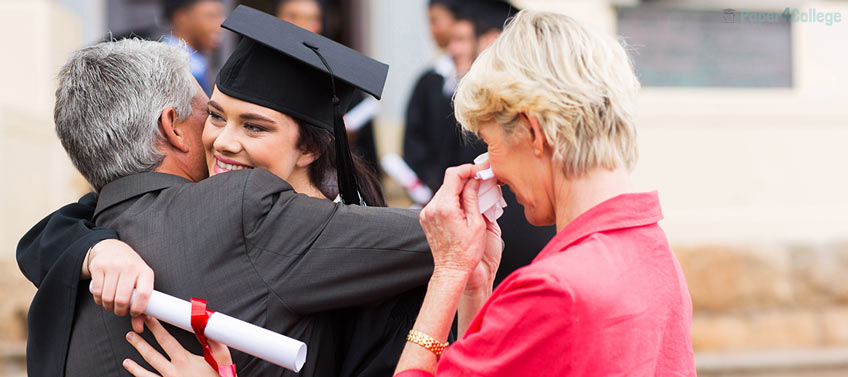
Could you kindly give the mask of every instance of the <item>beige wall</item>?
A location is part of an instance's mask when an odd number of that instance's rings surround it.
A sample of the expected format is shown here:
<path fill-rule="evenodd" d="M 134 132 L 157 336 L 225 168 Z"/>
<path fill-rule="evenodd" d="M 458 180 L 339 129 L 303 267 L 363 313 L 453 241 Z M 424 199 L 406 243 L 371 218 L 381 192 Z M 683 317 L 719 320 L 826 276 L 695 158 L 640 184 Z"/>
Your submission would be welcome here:
<path fill-rule="evenodd" d="M 844 166 L 848 161 L 848 108 L 844 91 L 848 84 L 848 50 L 841 47 L 848 38 L 848 4 L 841 2 L 794 1 L 788 4 L 773 2 L 747 2 L 709 6 L 710 2 L 670 2 L 680 6 L 708 6 L 712 9 L 734 6 L 740 9 L 766 6 L 765 10 L 781 12 L 785 6 L 843 13 L 843 23 L 831 25 L 792 23 L 794 89 L 726 89 L 644 88 L 641 93 L 638 110 L 640 161 L 634 173 L 635 186 L 644 190 L 659 189 L 666 217 L 663 225 L 672 241 L 678 244 L 780 242 L 829 242 L 848 239 L 848 175 Z M 527 0 L 515 2 L 528 7 L 558 10 L 612 33 L 616 32 L 614 7 L 607 1 L 578 1 Z"/>
<path fill-rule="evenodd" d="M 848 50 L 842 47 L 848 36 L 848 2 L 774 1 L 732 1 L 719 4 L 703 1 L 672 2 L 671 4 L 719 9 L 726 7 L 780 11 L 787 6 L 824 12 L 843 12 L 843 22 L 832 26 L 798 23 L 792 25 L 794 84 L 793 89 L 738 89 L 644 88 L 640 96 L 638 112 L 640 160 L 633 176 L 638 189 L 660 191 L 666 217 L 663 224 L 673 243 L 680 244 L 784 242 L 824 243 L 848 239 L 848 175 L 842 165 L 848 160 L 848 113 L 844 91 L 848 84 Z M 561 11 L 599 29 L 615 33 L 616 17 L 613 4 L 632 3 L 627 1 L 597 1 L 517 0 L 518 6 Z M 401 152 L 402 120 L 391 114 L 380 118 L 378 133 L 380 153 Z"/>
<path fill-rule="evenodd" d="M 15 247 L 22 234 L 45 215 L 59 206 L 76 199 L 84 185 L 71 165 L 53 131 L 52 108 L 56 74 L 70 52 L 80 46 L 79 23 L 72 15 L 50 1 L 34 0 L 0 1 L 0 48 L 3 52 L 0 62 L 0 170 L 0 188 L 0 237 L 0 376 L 22 376 L 24 372 L 24 342 L 26 338 L 26 312 L 35 289 L 21 274 L 15 261 Z"/>
<path fill-rule="evenodd" d="M 0 172 L 4 180 L 0 188 L 0 210 L 4 214 L 0 223 L 0 258 L 13 260 L 15 245 L 24 232 L 39 219 L 60 205 L 76 198 L 79 185 L 75 173 L 53 131 L 52 112 L 56 74 L 70 52 L 80 46 L 79 21 L 51 1 L 0 1 L 0 45 L 6 53 L 0 61 L 0 82 L 4 83 L 0 95 L 0 162 Z"/>
<path fill-rule="evenodd" d="M 32 294 L 32 285 L 24 281 L 14 262 L 16 242 L 34 223 L 52 210 L 76 198 L 79 192 L 79 180 L 53 132 L 52 109 L 56 73 L 71 51 L 79 47 L 79 25 L 77 20 L 59 7 L 48 1 L 0 1 L 0 44 L 4 52 L 0 65 L 0 80 L 3 84 L 0 93 L 0 174 L 2 181 L 0 189 L 0 272 L 3 277 L 0 282 L 0 322 L 18 326 Z M 19 329 L 12 333 L 3 330 L 0 342 L 21 336 Z"/>

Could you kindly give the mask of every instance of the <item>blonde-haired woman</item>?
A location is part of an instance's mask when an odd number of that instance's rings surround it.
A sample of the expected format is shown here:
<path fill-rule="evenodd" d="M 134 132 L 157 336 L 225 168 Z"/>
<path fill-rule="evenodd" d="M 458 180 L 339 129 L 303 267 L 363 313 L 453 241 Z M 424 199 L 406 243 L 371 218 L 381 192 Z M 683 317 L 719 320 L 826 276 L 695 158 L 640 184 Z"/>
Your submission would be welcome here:
<path fill-rule="evenodd" d="M 419 217 L 432 249 L 435 267 L 424 302 L 398 366 L 397 376 L 542 376 L 695 376 L 690 330 L 692 307 L 684 276 L 658 223 L 662 216 L 657 193 L 633 193 L 628 175 L 637 158 L 634 106 L 639 84 L 624 48 L 610 36 L 590 30 L 568 16 L 534 11 L 522 11 L 511 21 L 497 41 L 481 55 L 459 85 L 455 98 L 456 116 L 464 128 L 479 135 L 488 144 L 490 164 L 499 182 L 510 186 L 525 209 L 526 218 L 535 225 L 556 224 L 558 233 L 530 265 L 513 273 L 492 293 L 492 284 L 500 257 L 499 229 L 479 215 L 476 193 L 480 183 L 473 178 L 479 167 L 466 165 L 450 169 L 440 190 Z M 444 343 L 457 310 L 461 340 L 446 348 Z"/>

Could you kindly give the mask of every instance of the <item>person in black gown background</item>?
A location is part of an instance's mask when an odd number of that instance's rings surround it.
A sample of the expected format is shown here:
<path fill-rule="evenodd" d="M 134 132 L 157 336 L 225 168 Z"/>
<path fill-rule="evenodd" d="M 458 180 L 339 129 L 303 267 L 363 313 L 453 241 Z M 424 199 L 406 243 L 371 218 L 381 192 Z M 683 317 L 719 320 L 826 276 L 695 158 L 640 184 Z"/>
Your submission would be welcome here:
<path fill-rule="evenodd" d="M 317 0 L 277 0 L 274 9 L 276 17 L 317 34 L 323 34 L 325 14 L 323 3 Z M 348 131 L 348 137 L 350 141 L 352 152 L 362 158 L 366 164 L 375 174 L 379 174 L 378 162 L 373 121 L 369 121 L 355 131 Z M 362 102 L 367 97 L 359 95 L 353 100 L 353 106 Z"/>
<path fill-rule="evenodd" d="M 407 110 L 407 120 L 404 138 L 404 159 L 418 175 L 420 180 L 435 192 L 440 187 L 446 168 L 471 162 L 477 155 L 486 152 L 486 146 L 473 135 L 463 135 L 454 117 L 451 99 L 455 82 L 439 73 L 438 62 L 436 67 L 428 70 L 420 77 L 413 91 Z M 454 80 L 458 80 L 470 67 L 474 59 L 498 37 L 507 18 L 518 11 L 505 1 L 493 0 L 471 0 L 462 2 L 442 1 L 431 1 L 431 9 L 436 6 L 451 10 L 453 18 L 450 37 L 446 47 L 455 63 Z M 536 255 L 555 234 L 555 227 L 535 227 L 527 222 L 521 206 L 508 186 L 503 186 L 503 193 L 507 206 L 502 217 L 498 221 L 501 227 L 505 248 L 495 282 L 496 285 L 513 271 L 530 263 Z"/>
<path fill-rule="evenodd" d="M 460 21 L 456 19 L 465 9 L 460 2 L 441 0 L 431 0 L 428 10 L 431 26 L 431 34 L 438 47 L 449 53 L 436 59 L 433 66 L 424 72 L 417 81 L 408 104 L 406 116 L 406 127 L 403 142 L 403 158 L 418 176 L 420 180 L 434 192 L 440 187 L 446 168 L 468 162 L 481 153 L 485 153 L 485 145 L 481 142 L 463 136 L 455 121 L 451 99 L 457 80 L 469 69 L 474 56 L 473 45 L 473 27 L 470 21 Z"/>

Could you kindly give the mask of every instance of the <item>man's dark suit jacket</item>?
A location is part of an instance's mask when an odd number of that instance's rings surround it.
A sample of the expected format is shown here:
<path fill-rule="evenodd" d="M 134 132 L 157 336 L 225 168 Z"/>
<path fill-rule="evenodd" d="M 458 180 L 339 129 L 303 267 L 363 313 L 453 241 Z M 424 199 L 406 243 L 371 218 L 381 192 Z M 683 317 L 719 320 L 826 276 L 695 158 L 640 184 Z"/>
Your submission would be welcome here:
<path fill-rule="evenodd" d="M 95 214 L 96 225 L 117 230 L 123 240 L 133 246 L 156 272 L 156 289 L 184 299 L 199 297 L 207 299 L 210 308 L 304 341 L 309 347 L 308 358 L 300 376 L 330 376 L 336 374 L 338 341 L 332 337 L 337 324 L 332 313 L 336 310 L 381 301 L 425 284 L 432 270 L 432 260 L 415 211 L 347 206 L 294 193 L 289 185 L 264 169 L 217 175 L 197 184 L 175 176 L 157 173 L 138 174 L 113 181 L 102 190 Z M 141 362 L 137 354 L 122 338 L 130 329 L 128 318 L 119 318 L 94 305 L 84 286 L 78 288 L 75 316 L 65 371 L 68 376 L 126 374 L 120 364 L 127 356 Z M 235 351 L 233 355 L 240 375 L 296 375 L 270 364 Z M 171 328 L 181 343 L 195 353 L 200 352 L 192 334 Z"/>

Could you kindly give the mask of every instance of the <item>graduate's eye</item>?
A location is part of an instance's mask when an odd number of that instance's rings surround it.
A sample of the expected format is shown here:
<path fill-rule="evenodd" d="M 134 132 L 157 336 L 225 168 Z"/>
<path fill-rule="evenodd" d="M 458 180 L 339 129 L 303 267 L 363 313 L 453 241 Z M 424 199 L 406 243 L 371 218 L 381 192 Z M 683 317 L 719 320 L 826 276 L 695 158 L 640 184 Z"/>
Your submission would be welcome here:
<path fill-rule="evenodd" d="M 210 118 L 213 122 L 223 122 L 224 120 L 224 118 L 219 114 L 214 111 L 207 109 L 207 113 Z"/>
<path fill-rule="evenodd" d="M 249 123 L 245 123 L 244 128 L 249 132 L 253 133 L 257 133 L 266 131 L 268 130 L 264 127 Z"/>

